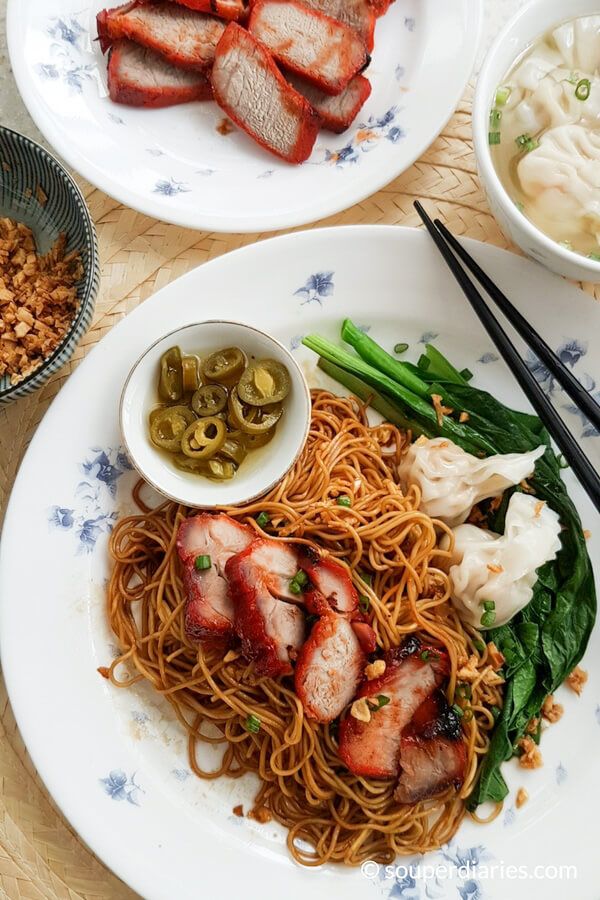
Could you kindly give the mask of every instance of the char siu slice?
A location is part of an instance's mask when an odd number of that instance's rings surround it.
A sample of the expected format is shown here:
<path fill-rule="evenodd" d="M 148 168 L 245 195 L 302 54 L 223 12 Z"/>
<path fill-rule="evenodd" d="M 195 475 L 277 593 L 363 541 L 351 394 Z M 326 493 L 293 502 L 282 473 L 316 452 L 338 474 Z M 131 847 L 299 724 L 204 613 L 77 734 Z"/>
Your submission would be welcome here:
<path fill-rule="evenodd" d="M 304 4 L 325 14 L 337 20 L 358 32 L 365 44 L 368 51 L 372 51 L 374 44 L 374 32 L 376 16 L 372 6 L 369 0 L 301 0 Z"/>
<path fill-rule="evenodd" d="M 332 18 L 293 0 L 258 0 L 252 7 L 248 28 L 263 43 L 282 66 L 304 78 L 328 94 L 340 94 L 353 77 L 368 65 L 369 59 L 365 43 L 356 32 Z"/>
<path fill-rule="evenodd" d="M 237 21 L 245 18 L 248 11 L 248 5 L 246 0 L 167 0 L 175 5 L 180 5 L 198 12 L 209 13 L 230 21 Z"/>
<path fill-rule="evenodd" d="M 371 92 L 370 82 L 362 75 L 355 76 L 341 93 L 336 96 L 329 95 L 290 72 L 287 77 L 290 82 L 309 102 L 321 119 L 322 127 L 336 133 L 341 133 L 349 127 L 368 98 Z"/>
<path fill-rule="evenodd" d="M 304 545 L 301 550 L 299 562 L 301 567 L 309 578 L 314 589 L 326 600 L 328 605 L 336 612 L 347 614 L 353 614 L 358 608 L 359 598 L 356 590 L 353 585 L 347 569 L 333 558 L 328 556 L 321 556 L 313 549 Z"/>
<path fill-rule="evenodd" d="M 225 567 L 228 560 L 251 544 L 255 537 L 254 532 L 224 514 L 203 513 L 186 519 L 178 528 L 177 547 L 183 567 L 183 581 L 186 598 L 185 626 L 188 636 L 196 640 L 229 640 L 235 636 L 234 621 L 235 617 L 234 606 L 225 574 Z M 211 564 L 208 569 L 196 570 L 195 563 L 198 556 L 209 556 Z"/>
<path fill-rule="evenodd" d="M 229 23 L 217 47 L 212 73 L 212 83 L 216 101 L 233 121 L 263 147 L 288 162 L 299 163 L 307 159 L 311 152 L 319 129 L 320 121 L 307 100 L 288 84 L 265 47 L 248 32 L 234 23 Z"/>
<path fill-rule="evenodd" d="M 467 762 L 467 750 L 458 716 L 449 706 L 444 694 L 438 690 L 423 702 L 402 734 L 400 749 L 400 760 L 401 774 L 394 796 L 399 803 L 414 803 L 434 796 L 452 785 L 458 790 L 464 781 Z"/>
<path fill-rule="evenodd" d="M 305 618 L 303 610 L 296 603 L 302 603 L 303 597 L 290 591 L 290 583 L 299 570 L 297 547 L 285 542 L 258 538 L 247 548 L 229 560 L 225 570 L 230 586 L 231 594 L 235 599 L 235 626 L 242 643 L 242 650 L 246 658 L 255 661 L 257 674 L 275 677 L 292 673 L 292 663 L 305 640 Z"/>
<path fill-rule="evenodd" d="M 397 777 L 399 770 L 399 754 L 402 733 L 423 701 L 439 686 L 448 672 L 448 659 L 446 654 L 437 649 L 423 645 L 416 637 L 410 636 L 401 647 L 385 654 L 386 669 L 382 676 L 364 683 L 356 695 L 357 699 L 369 698 L 375 701 L 381 696 L 388 698 L 389 702 L 373 712 L 369 722 L 361 721 L 349 714 L 340 722 L 339 737 L 339 756 L 350 771 L 357 775 L 381 778 Z"/>
<path fill-rule="evenodd" d="M 325 723 L 333 721 L 351 701 L 363 674 L 367 660 L 349 620 L 329 610 L 315 623 L 308 639 L 302 647 L 298 656 L 295 672 L 295 689 L 307 715 L 318 722 Z"/>
<path fill-rule="evenodd" d="M 388 10 L 390 6 L 395 0 L 369 0 L 369 2 L 374 11 L 376 16 L 379 17 L 383 16 Z"/>
<path fill-rule="evenodd" d="M 159 55 L 128 40 L 120 40 L 111 47 L 108 66 L 108 88 L 110 97 L 114 102 L 132 106 L 151 108 L 166 107 L 192 101 L 213 99 L 210 83 L 204 73 L 197 71 L 188 71 L 172 66 Z"/>
<path fill-rule="evenodd" d="M 212 16 L 192 11 L 169 2 L 148 3 L 144 0 L 137 0 L 122 6 L 100 12 L 97 17 L 98 34 L 103 52 L 117 39 L 127 38 L 158 53 L 173 65 L 191 69 L 204 69 L 212 65 L 216 46 L 225 28 L 225 24 Z"/>

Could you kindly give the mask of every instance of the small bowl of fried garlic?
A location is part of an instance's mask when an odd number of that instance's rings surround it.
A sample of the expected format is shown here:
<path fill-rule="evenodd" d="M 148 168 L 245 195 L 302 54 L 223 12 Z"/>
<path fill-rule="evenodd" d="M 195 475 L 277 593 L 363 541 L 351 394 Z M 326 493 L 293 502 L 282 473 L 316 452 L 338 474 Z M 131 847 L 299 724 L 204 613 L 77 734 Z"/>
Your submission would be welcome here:
<path fill-rule="evenodd" d="M 0 126 L 0 406 L 34 391 L 67 362 L 91 321 L 99 285 L 99 269 L 97 240 L 94 226 L 81 191 L 63 166 L 40 145 L 18 133 Z"/>

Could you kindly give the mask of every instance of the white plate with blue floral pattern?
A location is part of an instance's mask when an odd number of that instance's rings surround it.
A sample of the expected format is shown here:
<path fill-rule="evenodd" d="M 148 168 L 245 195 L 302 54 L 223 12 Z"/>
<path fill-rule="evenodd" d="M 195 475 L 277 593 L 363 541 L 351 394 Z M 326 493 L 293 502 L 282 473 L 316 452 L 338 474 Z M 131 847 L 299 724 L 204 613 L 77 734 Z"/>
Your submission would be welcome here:
<path fill-rule="evenodd" d="M 34 120 L 51 145 L 76 171 L 121 203 L 166 222 L 208 231 L 255 232 L 298 226 L 341 211 L 380 189 L 412 164 L 432 142 L 454 111 L 471 71 L 477 48 L 482 0 L 398 0 L 377 24 L 375 49 L 368 74 L 374 91 L 348 132 L 338 136 L 321 132 L 310 159 L 303 166 L 290 166 L 265 152 L 237 129 L 222 135 L 223 114 L 214 103 L 197 103 L 161 110 L 141 110 L 113 104 L 106 94 L 106 65 L 96 39 L 95 15 L 103 6 L 102 0 L 9 0 L 7 29 L 11 63 L 22 96 Z"/>
<path fill-rule="evenodd" d="M 105 619 L 104 596 L 107 574 L 107 536 L 118 516 L 131 509 L 130 490 L 135 476 L 119 444 L 118 406 L 121 387 L 132 364 L 153 339 L 213 312 L 217 298 L 221 315 L 266 329 L 294 352 L 312 384 L 332 384 L 316 369 L 314 356 L 299 344 L 303 335 L 313 330 L 337 339 L 342 319 L 349 315 L 387 347 L 408 340 L 415 360 L 424 341 L 433 340 L 453 361 L 472 370 L 478 383 L 512 406 L 526 408 L 525 400 L 453 281 L 428 236 L 415 230 L 389 227 L 353 227 L 299 233 L 259 243 L 201 266 L 154 295 L 105 336 L 66 383 L 39 427 L 21 467 L 7 511 L 0 552 L 0 635 L 3 670 L 18 723 L 36 767 L 60 808 L 91 849 L 124 880 L 149 900 L 250 897 L 262 900 L 328 900 L 343 893 L 345 900 L 479 900 L 598 899 L 597 812 L 600 796 L 600 634 L 597 628 L 583 663 L 590 677 L 581 697 L 563 688 L 558 693 L 566 715 L 542 737 L 543 768 L 528 772 L 511 763 L 504 768 L 512 791 L 499 818 L 487 827 L 464 821 L 454 841 L 424 859 L 398 860 L 399 869 L 365 865 L 363 872 L 329 865 L 315 872 L 291 863 L 282 828 L 235 817 L 231 810 L 239 803 L 248 804 L 255 787 L 252 779 L 203 782 L 190 773 L 184 736 L 169 707 L 145 686 L 116 690 L 96 672 L 117 653 Z M 546 337 L 591 392 L 600 385 L 599 307 L 588 297 L 531 262 L 471 241 L 469 250 Z M 569 402 L 539 364 L 527 356 L 534 372 L 596 464 L 600 459 L 600 437 L 570 409 Z M 591 537 L 592 559 L 600 554 L 600 525 L 591 505 L 568 471 L 565 476 Z M 518 787 L 525 786 L 530 800 L 517 811 L 514 796 Z"/>

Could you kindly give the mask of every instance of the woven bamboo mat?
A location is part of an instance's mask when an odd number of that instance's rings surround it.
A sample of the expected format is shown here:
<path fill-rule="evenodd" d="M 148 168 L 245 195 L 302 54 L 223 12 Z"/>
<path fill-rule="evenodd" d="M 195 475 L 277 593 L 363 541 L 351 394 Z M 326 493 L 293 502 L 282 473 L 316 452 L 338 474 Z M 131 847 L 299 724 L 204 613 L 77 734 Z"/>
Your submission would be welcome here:
<path fill-rule="evenodd" d="M 38 424 L 57 392 L 88 351 L 125 315 L 154 292 L 191 269 L 222 254 L 271 235 L 226 235 L 198 232 L 167 225 L 122 206 L 79 179 L 98 230 L 102 271 L 101 288 L 93 324 L 69 363 L 39 392 L 0 411 L 0 519 L 3 513 L 20 460 Z M 3 684 L 0 680 L 0 775 L 3 784 L 0 805 L 0 892 L 12 900 L 49 898 L 99 900 L 122 900 L 136 896 L 92 856 L 54 806 L 36 774 L 19 735 Z M 416 198 L 428 200 L 454 232 L 507 248 L 508 244 L 490 214 L 476 174 L 470 124 L 472 89 L 468 90 L 455 115 L 434 144 L 416 164 L 380 192 L 343 213 L 317 223 L 312 227 L 354 224 L 420 224 L 412 205 Z M 583 285 L 584 290 L 594 294 L 593 285 Z"/>

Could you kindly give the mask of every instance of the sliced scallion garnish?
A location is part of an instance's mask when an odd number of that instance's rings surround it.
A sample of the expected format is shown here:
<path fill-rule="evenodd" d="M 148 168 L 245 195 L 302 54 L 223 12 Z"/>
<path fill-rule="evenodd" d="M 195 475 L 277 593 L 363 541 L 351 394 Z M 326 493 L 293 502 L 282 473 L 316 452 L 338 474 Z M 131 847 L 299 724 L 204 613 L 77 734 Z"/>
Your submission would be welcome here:
<path fill-rule="evenodd" d="M 501 142 L 501 135 L 499 131 L 490 131 L 488 135 L 488 141 L 490 146 L 499 145 Z"/>
<path fill-rule="evenodd" d="M 502 86 L 497 89 L 495 97 L 495 105 L 499 107 L 505 106 L 512 92 L 511 88 L 507 86 Z"/>
<path fill-rule="evenodd" d="M 406 352 L 409 348 L 409 344 L 404 342 L 400 342 L 402 343 L 397 343 L 394 347 L 394 353 L 400 355 Z"/>
<path fill-rule="evenodd" d="M 370 600 L 368 596 L 364 595 L 360 595 L 359 600 L 359 609 L 365 614 L 369 613 L 370 605 Z"/>
<path fill-rule="evenodd" d="M 483 609 L 486 611 L 491 611 L 495 610 L 495 602 L 493 601 L 488 600 L 484 600 L 482 606 L 483 604 Z"/>
<path fill-rule="evenodd" d="M 194 564 L 195 569 L 199 571 L 210 569 L 212 564 L 210 555 L 200 555 L 196 557 Z"/>
<path fill-rule="evenodd" d="M 251 713 L 246 719 L 244 725 L 245 730 L 249 732 L 255 734 L 259 732 L 261 725 L 261 721 L 258 717 Z"/>
<path fill-rule="evenodd" d="M 347 507 L 345 508 L 350 508 L 352 504 L 351 498 L 347 494 L 338 496 L 336 501 L 338 506 Z"/>
<path fill-rule="evenodd" d="M 264 511 L 263 511 L 257 516 L 256 521 L 260 528 L 265 528 L 269 524 L 270 518 L 268 514 Z"/>
<path fill-rule="evenodd" d="M 518 136 L 515 140 L 515 142 L 519 148 L 524 152 L 530 152 L 535 149 L 539 146 L 539 142 L 528 134 L 524 132 L 524 134 Z"/>
<path fill-rule="evenodd" d="M 494 625 L 496 618 L 496 613 L 494 610 L 490 610 L 484 612 L 481 617 L 481 623 L 482 627 L 486 628 L 490 628 Z"/>
<path fill-rule="evenodd" d="M 290 580 L 289 586 L 291 593 L 296 594 L 300 594 L 308 583 L 308 577 L 303 570 L 299 570 L 294 577 Z"/>
<path fill-rule="evenodd" d="M 498 109 L 492 109 L 490 113 L 490 127 L 493 131 L 499 125 L 502 118 L 502 111 Z"/>
<path fill-rule="evenodd" d="M 575 95 L 577 99 L 581 101 L 585 101 L 589 98 L 591 90 L 591 83 L 589 79 L 585 78 L 579 80 L 575 88 Z"/>

